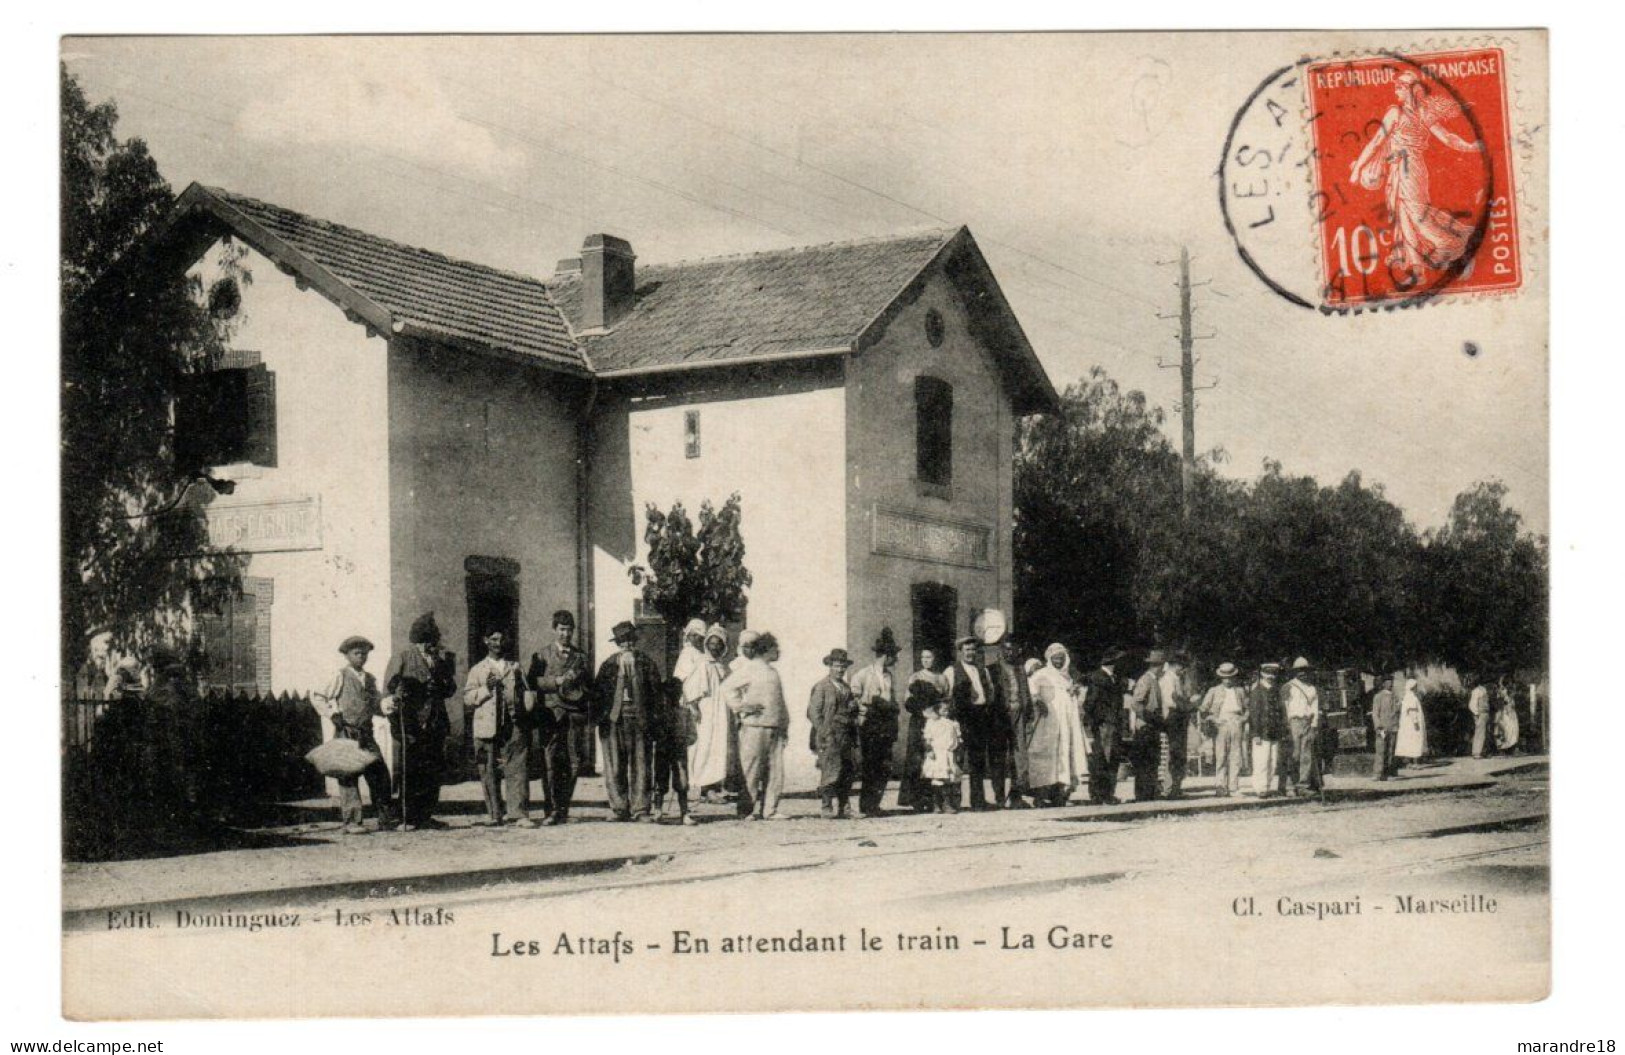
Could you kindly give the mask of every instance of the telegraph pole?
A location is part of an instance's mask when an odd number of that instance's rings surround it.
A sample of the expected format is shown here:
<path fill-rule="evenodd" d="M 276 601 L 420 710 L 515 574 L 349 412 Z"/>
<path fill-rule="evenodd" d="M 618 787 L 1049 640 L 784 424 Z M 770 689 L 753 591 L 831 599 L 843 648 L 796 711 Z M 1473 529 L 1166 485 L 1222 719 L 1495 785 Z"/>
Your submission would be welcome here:
<path fill-rule="evenodd" d="M 1188 248 L 1182 245 L 1180 255 L 1180 313 L 1182 448 L 1181 475 L 1183 513 L 1188 516 L 1195 458 L 1195 399 L 1191 292 Z"/>
<path fill-rule="evenodd" d="M 1178 365 L 1181 377 L 1181 400 L 1178 406 L 1182 417 L 1181 479 L 1181 509 L 1184 516 L 1189 517 L 1196 457 L 1195 426 L 1196 392 L 1217 387 L 1217 381 L 1210 385 L 1196 386 L 1194 373 L 1196 362 L 1200 359 L 1193 354 L 1194 341 L 1213 338 L 1213 333 L 1198 335 L 1193 333 L 1192 283 L 1190 277 L 1190 259 L 1188 248 L 1182 245 L 1179 258 L 1179 339 L 1181 355 Z M 1159 356 L 1158 367 L 1171 369 L 1175 364 L 1164 363 Z"/>

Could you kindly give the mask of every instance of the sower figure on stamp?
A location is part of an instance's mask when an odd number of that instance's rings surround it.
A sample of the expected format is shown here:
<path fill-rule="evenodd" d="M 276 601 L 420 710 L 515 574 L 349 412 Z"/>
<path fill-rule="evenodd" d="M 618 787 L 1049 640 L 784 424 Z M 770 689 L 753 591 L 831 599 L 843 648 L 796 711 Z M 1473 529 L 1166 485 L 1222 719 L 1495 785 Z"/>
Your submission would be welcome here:
<path fill-rule="evenodd" d="M 972 810 L 998 809 L 1004 801 L 1006 782 L 1005 762 L 1008 752 L 1006 717 L 996 704 L 992 681 L 980 659 L 981 643 L 972 635 L 956 641 L 957 658 L 947 672 L 949 683 L 950 715 L 959 725 L 964 746 L 965 765 L 970 787 L 969 803 Z M 984 782 L 991 780 L 993 795 L 991 802 L 986 798 Z"/>
<path fill-rule="evenodd" d="M 683 647 L 660 699 L 651 712 L 650 728 L 653 770 L 652 813 L 657 823 L 664 820 L 667 791 L 676 797 L 681 822 L 687 825 L 697 824 L 688 811 L 690 785 L 689 754 L 697 739 L 700 699 L 687 696 L 697 677 L 703 679 L 707 659 L 702 649 L 707 627 L 703 620 L 693 619 L 685 626 Z"/>
<path fill-rule="evenodd" d="M 600 665 L 595 681 L 594 716 L 603 740 L 605 789 L 612 813 L 616 821 L 650 820 L 651 754 L 650 724 L 652 709 L 660 705 L 663 691 L 659 674 L 652 658 L 636 648 L 639 631 L 629 620 L 615 625 L 611 637 L 620 650 Z"/>
<path fill-rule="evenodd" d="M 810 746 L 817 756 L 820 778 L 821 813 L 825 818 L 844 819 L 848 816 L 850 791 L 858 767 L 859 705 L 845 679 L 851 661 L 844 648 L 835 648 L 822 660 L 829 673 L 811 689 L 807 716 L 810 726 Z"/>
<path fill-rule="evenodd" d="M 873 646 L 874 662 L 856 672 L 850 683 L 859 707 L 861 788 L 859 798 L 859 813 L 865 817 L 879 816 L 886 787 L 888 770 L 899 731 L 899 709 L 895 695 L 894 670 L 896 658 L 900 651 L 890 627 L 883 627 Z"/>
<path fill-rule="evenodd" d="M 502 631 L 492 631 L 483 638 L 488 655 L 470 669 L 465 685 L 464 704 L 472 716 L 472 729 L 487 814 L 484 825 L 497 826 L 508 820 L 520 827 L 536 827 L 536 822 L 528 815 L 528 772 L 529 708 L 534 708 L 533 697 L 527 696 L 519 664 L 505 656 L 506 640 Z"/>
<path fill-rule="evenodd" d="M 1121 650 L 1112 649 L 1107 652 L 1086 679 L 1081 707 L 1088 748 L 1088 777 L 1090 800 L 1093 805 L 1117 804 L 1116 781 L 1118 763 L 1117 748 L 1122 711 L 1123 688 L 1115 669 L 1126 656 Z"/>
<path fill-rule="evenodd" d="M 1029 808 L 1024 796 L 1033 793 L 1029 783 L 1029 748 L 1033 733 L 1034 709 L 1027 678 L 1021 667 L 1014 642 L 1006 635 L 998 644 L 996 658 L 987 668 L 1005 727 L 1006 767 L 1009 778 L 1008 793 L 1004 801 L 1005 808 Z"/>
<path fill-rule="evenodd" d="M 592 739 L 588 681 L 588 662 L 586 654 L 574 645 L 575 620 L 572 613 L 562 609 L 554 613 L 552 621 L 554 641 L 533 657 L 527 679 L 538 700 L 534 715 L 538 736 L 537 748 L 542 754 L 544 771 L 542 777 L 546 826 L 567 823 L 578 777 L 588 762 L 580 745 Z"/>
<path fill-rule="evenodd" d="M 1134 780 L 1135 801 L 1149 801 L 1157 798 L 1161 724 L 1164 711 L 1161 684 L 1161 679 L 1166 661 L 1166 652 L 1154 648 L 1147 656 L 1148 667 L 1135 684 L 1131 700 L 1132 726 L 1128 753 Z"/>
<path fill-rule="evenodd" d="M 340 792 L 340 809 L 344 834 L 364 834 L 364 812 L 358 783 L 364 778 L 378 816 L 380 831 L 396 828 L 399 822 L 391 791 L 391 779 L 372 729 L 373 718 L 381 713 L 381 697 L 374 676 L 363 668 L 374 646 L 365 637 L 351 636 L 341 643 L 339 650 L 346 658 L 346 663 L 323 689 L 312 694 L 313 704 L 332 722 L 334 738 L 347 738 L 377 757 L 360 775 L 336 779 Z"/>
<path fill-rule="evenodd" d="M 439 798 L 447 735 L 451 726 L 444 702 L 456 692 L 455 674 L 450 659 L 440 648 L 441 633 L 431 612 L 412 622 L 407 649 L 394 655 L 385 669 L 383 688 L 394 744 L 394 793 L 401 806 L 405 829 L 447 827 L 433 816 Z"/>

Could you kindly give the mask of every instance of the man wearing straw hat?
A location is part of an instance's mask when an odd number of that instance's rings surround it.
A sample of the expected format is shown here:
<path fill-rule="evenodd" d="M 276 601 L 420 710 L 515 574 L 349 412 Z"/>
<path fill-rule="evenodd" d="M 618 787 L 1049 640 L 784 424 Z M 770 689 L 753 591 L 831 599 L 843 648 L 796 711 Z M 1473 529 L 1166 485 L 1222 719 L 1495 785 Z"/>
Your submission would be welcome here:
<path fill-rule="evenodd" d="M 851 661 L 844 648 L 835 648 L 822 660 L 829 673 L 811 689 L 807 715 L 810 725 L 810 747 L 817 754 L 820 778 L 821 813 L 827 819 L 845 819 L 848 815 L 850 791 L 858 766 L 859 704 L 845 678 Z"/>
<path fill-rule="evenodd" d="M 1223 798 L 1239 792 L 1243 753 L 1247 741 L 1248 708 L 1246 695 L 1239 683 L 1239 670 L 1233 663 L 1226 661 L 1215 670 L 1221 682 L 1210 688 L 1204 696 L 1200 710 L 1204 722 L 1212 724 L 1215 738 L 1215 759 L 1216 793 Z"/>
<path fill-rule="evenodd" d="M 1307 680 L 1314 667 L 1301 655 L 1291 665 L 1291 678 L 1283 689 L 1290 739 L 1289 753 L 1285 766 L 1289 779 L 1288 794 L 1296 797 L 1304 790 L 1318 790 L 1321 784 L 1317 755 L 1317 741 L 1321 720 L 1321 712 L 1317 689 Z"/>

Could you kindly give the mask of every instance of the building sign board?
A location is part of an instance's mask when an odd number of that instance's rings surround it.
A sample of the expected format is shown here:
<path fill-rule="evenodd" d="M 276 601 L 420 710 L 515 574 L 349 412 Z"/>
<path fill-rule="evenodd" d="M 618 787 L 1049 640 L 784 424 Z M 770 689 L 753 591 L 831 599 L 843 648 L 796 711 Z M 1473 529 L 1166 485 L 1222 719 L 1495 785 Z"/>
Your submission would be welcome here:
<path fill-rule="evenodd" d="M 876 507 L 873 519 L 874 528 L 873 549 L 875 553 L 917 560 L 975 568 L 990 568 L 990 529 L 983 525 L 898 510 Z"/>
<path fill-rule="evenodd" d="M 206 508 L 206 515 L 210 542 L 213 547 L 245 553 L 317 550 L 323 548 L 319 497 L 308 496 L 294 499 L 228 505 L 217 501 Z"/>

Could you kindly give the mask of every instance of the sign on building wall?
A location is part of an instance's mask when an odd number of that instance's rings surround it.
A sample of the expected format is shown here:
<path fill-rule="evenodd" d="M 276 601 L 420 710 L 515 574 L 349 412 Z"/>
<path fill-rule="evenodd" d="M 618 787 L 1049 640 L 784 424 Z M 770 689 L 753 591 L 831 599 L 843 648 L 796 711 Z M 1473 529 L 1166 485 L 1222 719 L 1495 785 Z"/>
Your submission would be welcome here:
<path fill-rule="evenodd" d="M 295 499 L 233 505 L 211 504 L 206 512 L 211 545 L 217 548 L 230 548 L 243 553 L 318 550 L 322 548 L 320 506 L 319 497 L 310 496 Z"/>
<path fill-rule="evenodd" d="M 976 568 L 990 568 L 990 529 L 986 526 L 916 513 L 877 507 L 873 519 L 874 530 L 873 549 L 875 553 L 918 560 Z"/>

